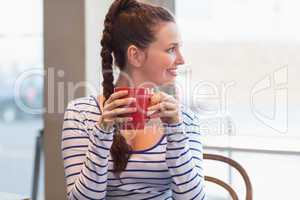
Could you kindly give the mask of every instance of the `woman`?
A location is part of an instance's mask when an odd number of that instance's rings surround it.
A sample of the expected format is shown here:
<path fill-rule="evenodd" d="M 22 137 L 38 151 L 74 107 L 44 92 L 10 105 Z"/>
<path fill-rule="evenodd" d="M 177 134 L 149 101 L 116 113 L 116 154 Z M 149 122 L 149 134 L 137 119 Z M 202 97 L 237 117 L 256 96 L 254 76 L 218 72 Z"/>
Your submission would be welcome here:
<path fill-rule="evenodd" d="M 115 87 L 125 86 L 136 87 L 142 86 L 148 88 L 173 83 L 176 76 L 175 68 L 185 63 L 180 52 L 180 39 L 174 18 L 166 9 L 138 2 L 134 0 L 116 0 L 111 6 L 105 18 L 101 52 L 103 75 L 103 95 L 79 98 L 70 102 L 65 113 L 62 137 L 62 150 L 67 187 L 68 199 L 130 199 L 134 200 L 147 199 L 198 199 L 205 199 L 201 135 L 199 131 L 199 121 L 196 115 L 172 96 L 162 92 L 156 93 L 152 99 L 152 105 L 149 109 L 150 123 L 141 131 L 123 131 L 118 128 L 117 124 L 133 120 L 128 117 L 120 117 L 120 114 L 136 112 L 136 108 L 119 108 L 135 100 L 131 98 L 122 98 L 127 93 L 121 92 L 113 92 Z M 112 69 L 113 57 L 117 66 L 125 76 L 119 76 L 114 86 Z"/>

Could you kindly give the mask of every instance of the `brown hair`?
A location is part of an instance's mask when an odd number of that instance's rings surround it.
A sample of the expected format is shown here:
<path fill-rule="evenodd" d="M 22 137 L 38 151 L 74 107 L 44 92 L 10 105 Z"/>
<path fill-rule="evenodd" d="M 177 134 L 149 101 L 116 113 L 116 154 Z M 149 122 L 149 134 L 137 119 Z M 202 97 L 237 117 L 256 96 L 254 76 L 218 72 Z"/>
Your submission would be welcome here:
<path fill-rule="evenodd" d="M 155 41 L 155 29 L 161 22 L 175 22 L 174 16 L 165 8 L 139 2 L 135 0 L 115 0 L 109 9 L 104 21 L 104 28 L 101 42 L 102 50 L 101 49 L 103 82 L 102 81 L 104 99 L 107 100 L 113 92 L 114 88 L 114 82 L 112 65 L 113 63 L 113 55 L 114 57 L 116 66 L 122 71 L 125 67 L 127 62 L 127 49 L 130 45 L 134 45 L 144 50 L 148 47 L 150 43 Z M 118 127 L 116 127 L 116 132 L 113 138 L 113 143 L 110 151 L 114 162 L 113 169 L 115 173 L 119 174 L 126 168 L 128 160 L 130 156 L 131 147 L 127 143 L 125 138 L 120 133 Z"/>

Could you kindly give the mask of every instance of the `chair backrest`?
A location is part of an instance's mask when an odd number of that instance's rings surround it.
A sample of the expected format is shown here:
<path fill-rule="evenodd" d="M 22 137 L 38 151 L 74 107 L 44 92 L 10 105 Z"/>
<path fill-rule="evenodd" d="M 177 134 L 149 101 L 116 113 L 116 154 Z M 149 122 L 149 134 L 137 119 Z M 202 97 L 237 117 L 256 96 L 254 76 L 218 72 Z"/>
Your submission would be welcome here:
<path fill-rule="evenodd" d="M 250 179 L 246 171 L 239 163 L 235 161 L 230 158 L 224 156 L 213 154 L 203 154 L 204 159 L 208 160 L 212 160 L 219 161 L 225 163 L 226 163 L 237 170 L 241 175 L 245 183 L 246 187 L 246 200 L 251 200 L 253 199 L 253 195 L 252 186 Z M 238 200 L 238 197 L 236 193 L 231 186 L 221 180 L 214 177 L 209 176 L 205 176 L 205 180 L 219 185 L 228 191 L 231 196 L 233 200 Z"/>

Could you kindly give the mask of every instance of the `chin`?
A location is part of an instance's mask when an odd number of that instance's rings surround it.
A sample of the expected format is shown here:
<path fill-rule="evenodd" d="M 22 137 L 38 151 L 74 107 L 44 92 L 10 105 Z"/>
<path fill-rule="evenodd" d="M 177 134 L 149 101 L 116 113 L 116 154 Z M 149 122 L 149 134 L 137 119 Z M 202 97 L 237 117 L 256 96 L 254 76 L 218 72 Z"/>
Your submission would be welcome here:
<path fill-rule="evenodd" d="M 154 86 L 159 86 L 157 87 L 161 86 L 170 85 L 170 84 L 172 85 L 176 83 L 176 77 L 175 77 L 171 79 L 170 78 L 162 80 L 149 80 L 148 82 L 152 83 Z"/>
<path fill-rule="evenodd" d="M 176 79 L 172 79 L 172 80 L 165 81 L 165 82 L 160 85 L 174 85 L 176 83 Z"/>

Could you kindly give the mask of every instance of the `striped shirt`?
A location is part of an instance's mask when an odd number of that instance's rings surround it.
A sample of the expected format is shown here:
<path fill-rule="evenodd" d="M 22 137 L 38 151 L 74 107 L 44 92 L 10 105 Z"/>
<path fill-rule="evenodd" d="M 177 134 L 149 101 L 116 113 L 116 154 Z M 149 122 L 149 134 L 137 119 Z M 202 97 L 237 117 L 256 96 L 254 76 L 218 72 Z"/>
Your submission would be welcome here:
<path fill-rule="evenodd" d="M 97 124 L 101 111 L 95 96 L 89 96 L 76 99 L 70 102 L 65 111 L 62 134 L 62 139 L 61 143 L 67 189 L 67 193 L 68 199 L 84 199 L 145 200 L 149 199 L 154 200 L 172 199 L 181 200 L 200 200 L 205 199 L 202 146 L 199 119 L 196 114 L 184 105 L 180 105 L 183 120 L 179 123 L 173 124 L 162 123 L 164 133 L 160 140 L 153 147 L 139 151 L 132 151 L 126 168 L 120 175 L 120 179 L 112 173 L 113 163 L 110 153 L 110 149 L 113 139 L 113 131 L 107 132 L 100 128 Z"/>

